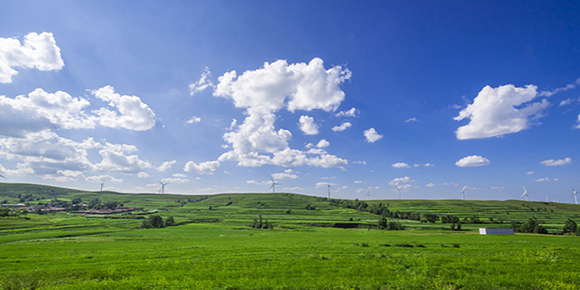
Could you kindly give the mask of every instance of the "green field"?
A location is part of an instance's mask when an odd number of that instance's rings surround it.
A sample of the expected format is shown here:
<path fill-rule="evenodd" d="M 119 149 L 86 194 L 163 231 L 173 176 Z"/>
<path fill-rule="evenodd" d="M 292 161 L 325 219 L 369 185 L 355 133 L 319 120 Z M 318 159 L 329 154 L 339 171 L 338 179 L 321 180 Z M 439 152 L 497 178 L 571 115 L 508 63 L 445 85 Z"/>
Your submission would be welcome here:
<path fill-rule="evenodd" d="M 568 218 L 580 223 L 580 206 L 570 204 L 516 201 L 399 200 L 365 201 L 370 205 L 382 203 L 391 211 L 427 213 L 456 216 L 461 219 L 477 217 L 483 224 L 463 223 L 461 231 L 452 231 L 448 224 L 389 218 L 402 224 L 407 229 L 399 231 L 382 230 L 377 227 L 379 216 L 370 212 L 336 206 L 327 199 L 293 194 L 229 194 L 202 196 L 129 194 L 106 192 L 91 192 L 24 184 L 0 184 L 0 199 L 7 203 L 17 203 L 27 194 L 31 205 L 59 200 L 68 201 L 81 197 L 84 203 L 97 197 L 104 202 L 116 201 L 126 206 L 143 207 L 144 212 L 103 215 L 87 215 L 65 212 L 0 217 L 0 289 L 315 289 L 580 289 L 580 236 L 560 234 Z M 477 233 L 479 227 L 510 227 L 512 222 L 523 222 L 536 217 L 548 231 L 547 235 L 518 233 L 510 236 L 482 236 Z M 140 224 L 151 215 L 174 218 L 176 225 L 162 228 L 142 229 Z M 260 215 L 273 223 L 274 229 L 255 229 L 248 226 Z"/>

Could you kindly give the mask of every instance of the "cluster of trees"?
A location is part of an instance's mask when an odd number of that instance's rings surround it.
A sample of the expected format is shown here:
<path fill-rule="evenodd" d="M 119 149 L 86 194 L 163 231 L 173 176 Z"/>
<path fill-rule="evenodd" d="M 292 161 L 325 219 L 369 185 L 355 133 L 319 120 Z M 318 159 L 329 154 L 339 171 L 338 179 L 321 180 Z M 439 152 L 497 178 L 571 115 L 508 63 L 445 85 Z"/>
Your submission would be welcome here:
<path fill-rule="evenodd" d="M 333 205 L 343 207 L 343 208 L 354 209 L 361 211 L 366 211 L 369 206 L 367 202 L 361 201 L 357 200 L 359 199 L 351 200 L 331 199 L 329 200 L 330 204 Z"/>
<path fill-rule="evenodd" d="M 252 224 L 250 225 L 249 226 L 253 228 L 260 229 L 273 229 L 273 224 L 267 220 L 263 219 L 261 214 L 260 214 L 258 219 L 254 219 Z"/>
<path fill-rule="evenodd" d="M 532 233 L 547 234 L 548 232 L 546 228 L 540 225 L 541 221 L 538 221 L 534 216 L 527 221 L 523 223 L 512 222 L 512 228 L 517 232 L 528 233 Z"/>
<path fill-rule="evenodd" d="M 385 216 L 383 216 L 379 219 L 378 223 L 378 227 L 381 229 L 388 230 L 404 230 L 405 228 L 402 224 L 396 221 L 388 221 Z"/>
<path fill-rule="evenodd" d="M 150 216 L 146 219 L 142 221 L 141 226 L 141 228 L 147 228 L 145 229 L 152 228 L 162 228 L 167 226 L 171 226 L 175 225 L 175 222 L 173 217 L 172 216 L 168 217 L 165 222 L 161 216 L 153 215 L 155 216 Z"/>
<path fill-rule="evenodd" d="M 452 224 L 450 226 L 451 230 L 461 230 L 461 223 L 459 218 L 455 216 L 449 215 L 443 215 L 441 218 L 441 222 L 444 223 L 448 223 Z"/>

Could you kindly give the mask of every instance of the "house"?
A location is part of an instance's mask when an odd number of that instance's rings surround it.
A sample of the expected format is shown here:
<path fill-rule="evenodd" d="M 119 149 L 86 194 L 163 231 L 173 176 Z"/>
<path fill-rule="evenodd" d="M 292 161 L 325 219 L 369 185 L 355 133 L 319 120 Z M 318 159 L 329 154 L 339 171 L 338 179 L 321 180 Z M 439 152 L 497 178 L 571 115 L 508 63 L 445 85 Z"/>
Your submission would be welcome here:
<path fill-rule="evenodd" d="M 510 228 L 480 228 L 479 231 L 481 235 L 512 235 L 514 234 L 514 230 Z"/>

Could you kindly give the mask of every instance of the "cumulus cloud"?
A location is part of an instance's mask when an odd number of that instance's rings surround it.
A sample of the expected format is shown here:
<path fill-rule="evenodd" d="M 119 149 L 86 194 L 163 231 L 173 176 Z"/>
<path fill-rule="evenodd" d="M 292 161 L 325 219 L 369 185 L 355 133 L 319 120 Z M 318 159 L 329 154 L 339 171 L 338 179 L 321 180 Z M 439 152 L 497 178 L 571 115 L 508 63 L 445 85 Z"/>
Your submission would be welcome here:
<path fill-rule="evenodd" d="M 411 183 L 415 181 L 410 178 L 411 177 L 406 176 L 404 177 L 395 178 L 389 182 L 389 185 L 396 186 L 403 184 Z"/>
<path fill-rule="evenodd" d="M 11 83 L 13 78 L 18 72 L 13 68 L 35 68 L 42 71 L 60 70 L 64 65 L 60 52 L 60 48 L 57 45 L 52 33 L 44 32 L 39 34 L 35 33 L 29 33 L 24 38 L 22 45 L 19 40 L 14 38 L 0 38 L 0 83 Z"/>
<path fill-rule="evenodd" d="M 201 92 L 207 89 L 208 88 L 215 88 L 215 85 L 208 79 L 211 75 L 210 71 L 208 67 L 206 67 L 203 72 L 198 81 L 189 85 L 190 90 L 190 94 L 193 96 L 196 93 Z"/>
<path fill-rule="evenodd" d="M 151 176 L 146 172 L 139 172 L 137 175 L 138 178 L 150 178 Z"/>
<path fill-rule="evenodd" d="M 131 130 L 148 130 L 155 124 L 154 113 L 137 97 L 122 96 L 115 94 L 112 87 L 108 86 L 92 92 L 99 98 L 108 101 L 110 106 L 116 108 L 122 114 L 118 117 L 116 112 L 103 108 L 88 113 L 85 109 L 91 104 L 87 99 L 80 97 L 73 97 L 68 93 L 60 91 L 49 93 L 39 88 L 26 95 L 20 95 L 14 98 L 9 98 L 5 96 L 0 96 L 0 135 L 15 137 L 22 137 L 28 133 L 57 129 L 92 129 L 99 125 L 116 128 L 123 128 Z"/>
<path fill-rule="evenodd" d="M 343 131 L 352 126 L 353 125 L 349 122 L 345 122 L 340 125 L 341 126 L 336 126 L 332 128 L 332 131 L 338 132 Z"/>
<path fill-rule="evenodd" d="M 321 152 L 315 156 L 302 151 L 290 148 L 288 143 L 292 136 L 291 132 L 285 129 L 276 129 L 274 124 L 276 119 L 275 113 L 283 109 L 293 112 L 297 110 L 311 111 L 317 109 L 329 112 L 334 111 L 344 99 L 345 95 L 339 86 L 351 76 L 351 71 L 340 66 L 336 66 L 325 70 L 322 59 L 316 58 L 307 63 L 289 64 L 283 60 L 265 64 L 259 69 L 246 71 L 240 75 L 233 71 L 224 74 L 218 78 L 219 82 L 214 90 L 214 96 L 231 99 L 236 107 L 246 109 L 246 118 L 242 124 L 231 128 L 223 137 L 232 149 L 219 157 L 217 161 L 237 161 L 239 166 L 261 166 L 267 164 L 286 166 L 294 166 L 307 165 L 323 167 L 340 167 L 346 164 L 346 160 Z M 301 116 L 301 127 L 306 134 L 317 134 L 319 130 L 314 128 L 314 120 L 308 116 Z"/>
<path fill-rule="evenodd" d="M 570 157 L 565 157 L 567 158 L 555 160 L 553 159 L 541 161 L 540 163 L 546 166 L 561 166 L 569 164 L 573 161 L 572 160 Z"/>
<path fill-rule="evenodd" d="M 405 119 L 405 123 L 414 122 L 418 122 L 419 120 L 415 117 L 411 117 L 413 118 L 410 118 L 406 120 Z"/>
<path fill-rule="evenodd" d="M 110 183 L 123 183 L 123 179 L 113 177 L 109 175 L 100 175 L 96 176 L 90 176 L 85 178 L 86 181 L 93 182 L 101 183 L 105 182 Z"/>
<path fill-rule="evenodd" d="M 410 165 L 406 163 L 402 162 L 398 162 L 391 165 L 391 166 L 395 168 L 401 169 L 402 168 L 410 168 Z"/>
<path fill-rule="evenodd" d="M 532 102 L 538 95 L 536 86 L 530 85 L 523 88 L 512 85 L 505 85 L 497 88 L 493 88 L 489 86 L 484 87 L 472 103 L 468 105 L 465 109 L 461 110 L 454 120 L 459 121 L 466 119 L 470 119 L 469 124 L 458 128 L 456 132 L 456 137 L 461 140 L 486 138 L 518 132 L 527 129 L 532 125 L 534 120 L 541 118 L 543 112 L 550 104 L 545 99 L 537 102 Z"/>
<path fill-rule="evenodd" d="M 431 188 L 437 186 L 433 183 L 429 183 L 425 185 L 427 186 L 425 187 Z"/>
<path fill-rule="evenodd" d="M 370 129 L 364 131 L 364 135 L 366 139 L 366 142 L 371 143 L 373 143 L 379 140 L 384 136 L 379 134 L 378 134 L 374 128 L 370 128 Z"/>
<path fill-rule="evenodd" d="M 178 162 L 175 160 L 170 160 L 172 161 L 167 161 L 163 162 L 160 166 L 156 168 L 158 171 L 163 172 L 171 168 L 171 166 Z"/>
<path fill-rule="evenodd" d="M 341 111 L 335 114 L 336 117 L 356 117 L 359 111 L 354 107 L 349 110 L 345 111 Z"/>
<path fill-rule="evenodd" d="M 327 140 L 323 139 L 322 139 L 317 143 L 316 147 L 321 148 L 325 148 L 329 146 L 330 146 L 330 144 Z"/>
<path fill-rule="evenodd" d="M 300 130 L 302 131 L 307 135 L 316 135 L 319 133 L 318 128 L 319 130 L 319 126 L 314 122 L 314 118 L 311 117 L 306 115 L 304 115 L 299 118 Z"/>
<path fill-rule="evenodd" d="M 488 159 L 481 156 L 475 155 L 471 155 L 473 156 L 468 156 L 461 159 L 455 163 L 456 166 L 463 167 L 474 167 L 487 165 L 491 162 Z"/>
<path fill-rule="evenodd" d="M 219 161 L 210 161 L 199 163 L 199 164 L 192 161 L 188 161 L 184 167 L 184 171 L 188 172 L 192 172 L 200 174 L 213 174 L 219 169 L 220 163 Z"/>
<path fill-rule="evenodd" d="M 131 130 L 140 131 L 151 129 L 155 124 L 155 115 L 151 109 L 136 96 L 121 95 L 115 92 L 113 86 L 107 86 L 90 92 L 95 96 L 103 101 L 108 102 L 109 106 L 113 107 L 115 111 L 103 108 L 92 112 L 99 116 L 98 123 L 103 126 L 114 128 L 123 128 Z"/>
<path fill-rule="evenodd" d="M 575 127 L 576 129 L 580 129 L 580 113 L 577 118 L 577 125 Z"/>
<path fill-rule="evenodd" d="M 109 149 L 105 149 L 98 152 L 102 157 L 102 161 L 95 165 L 95 170 L 100 171 L 116 172 L 127 173 L 136 173 L 141 172 L 145 169 L 153 167 L 148 161 L 144 161 L 139 158 L 138 155 L 127 155 L 123 152 L 114 151 Z"/>
<path fill-rule="evenodd" d="M 276 173 L 272 174 L 272 178 L 276 180 L 291 179 L 295 179 L 299 178 L 296 174 L 292 169 L 288 169 L 281 173 Z"/>

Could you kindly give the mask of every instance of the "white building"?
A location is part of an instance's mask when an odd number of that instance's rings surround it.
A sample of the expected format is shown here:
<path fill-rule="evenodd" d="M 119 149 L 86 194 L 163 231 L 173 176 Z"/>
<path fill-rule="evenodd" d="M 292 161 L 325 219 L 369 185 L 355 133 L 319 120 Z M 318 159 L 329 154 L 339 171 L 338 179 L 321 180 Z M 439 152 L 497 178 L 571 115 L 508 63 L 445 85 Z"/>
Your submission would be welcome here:
<path fill-rule="evenodd" d="M 492 234 L 497 235 L 512 235 L 514 234 L 514 230 L 510 228 L 480 228 L 479 230 L 481 235 L 488 235 Z"/>

